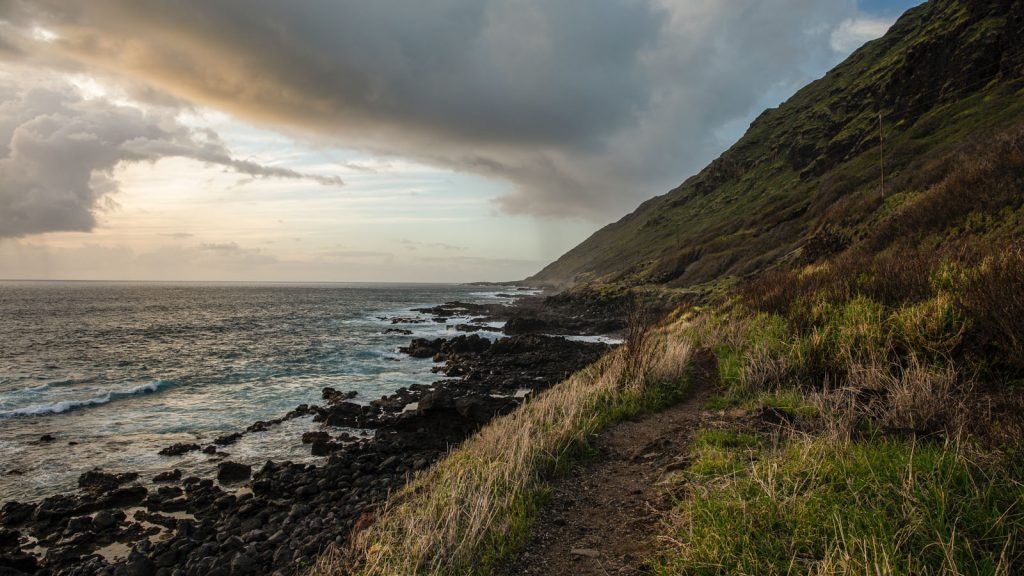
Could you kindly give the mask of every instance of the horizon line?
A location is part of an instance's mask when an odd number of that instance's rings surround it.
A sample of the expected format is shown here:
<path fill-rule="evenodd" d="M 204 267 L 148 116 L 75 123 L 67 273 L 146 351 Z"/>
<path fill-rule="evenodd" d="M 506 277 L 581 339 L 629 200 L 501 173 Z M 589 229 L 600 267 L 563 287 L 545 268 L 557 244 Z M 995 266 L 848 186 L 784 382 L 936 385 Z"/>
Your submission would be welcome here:
<path fill-rule="evenodd" d="M 141 283 L 164 284 L 340 284 L 363 284 L 367 285 L 378 284 L 407 285 L 467 286 L 480 285 L 496 285 L 513 286 L 518 285 L 519 281 L 475 281 L 455 282 L 363 280 L 359 281 L 309 280 L 193 280 L 189 279 L 179 280 L 125 279 L 63 279 L 41 278 L 0 278 L 0 282 L 39 283 L 45 282 L 60 283 Z"/>

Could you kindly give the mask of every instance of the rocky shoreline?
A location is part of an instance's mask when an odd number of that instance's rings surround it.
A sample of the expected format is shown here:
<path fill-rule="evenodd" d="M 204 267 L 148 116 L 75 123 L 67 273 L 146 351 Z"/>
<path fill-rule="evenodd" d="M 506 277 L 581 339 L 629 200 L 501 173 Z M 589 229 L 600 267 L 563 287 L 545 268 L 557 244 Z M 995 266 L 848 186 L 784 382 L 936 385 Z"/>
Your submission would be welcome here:
<path fill-rule="evenodd" d="M 590 335 L 610 333 L 623 328 L 621 309 L 583 310 L 556 297 L 527 296 L 510 306 L 452 302 L 415 311 L 443 324 L 456 317 L 473 317 L 470 322 L 455 326 L 458 336 L 433 340 L 415 339 L 400 350 L 413 357 L 434 359 L 443 378 L 430 385 L 414 385 L 373 401 L 357 402 L 356 393 L 324 388 L 322 405 L 301 405 L 279 418 L 255 423 L 244 430 L 222 436 L 209 445 L 175 444 L 159 452 L 169 460 L 169 469 L 146 482 L 135 473 L 111 474 L 98 469 L 80 475 L 78 492 L 55 495 L 35 503 L 7 502 L 0 511 L 0 576 L 101 574 L 141 576 L 295 574 L 314 561 L 321 550 L 332 543 L 345 545 L 353 531 L 372 523 L 375 506 L 495 416 L 509 412 L 532 395 L 551 386 L 600 357 L 610 347 L 606 344 L 573 340 L 545 334 Z M 312 455 L 327 457 L 322 465 L 269 461 L 257 469 L 231 461 L 227 450 L 245 434 L 259 433 L 287 420 L 309 416 L 320 426 L 294 440 L 309 445 Z M 216 478 L 187 477 L 172 466 L 175 457 L 198 450 L 220 460 Z M 492 340 L 479 335 L 500 331 Z"/>

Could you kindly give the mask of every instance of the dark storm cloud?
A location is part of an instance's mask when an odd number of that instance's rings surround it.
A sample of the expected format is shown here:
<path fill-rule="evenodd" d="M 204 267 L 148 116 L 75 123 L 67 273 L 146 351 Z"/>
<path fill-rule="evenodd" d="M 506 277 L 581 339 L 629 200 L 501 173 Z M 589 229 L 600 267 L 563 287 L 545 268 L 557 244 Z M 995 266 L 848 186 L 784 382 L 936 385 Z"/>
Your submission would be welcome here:
<path fill-rule="evenodd" d="M 84 99 L 73 89 L 65 85 L 51 83 L 34 86 L 24 80 L 17 84 L 0 79 L 0 238 L 58 231 L 89 231 L 96 225 L 96 212 L 118 186 L 110 177 L 113 170 L 122 163 L 151 162 L 168 157 L 182 157 L 217 165 L 249 176 L 313 180 L 322 184 L 341 185 L 338 178 L 305 175 L 289 169 L 261 165 L 250 161 L 234 159 L 213 132 L 192 130 L 177 123 L 173 115 L 158 112 L 144 113 L 136 108 L 115 105 L 103 99 Z"/>
<path fill-rule="evenodd" d="M 508 212 L 605 218 L 685 178 L 721 147 L 713 137 L 726 123 L 748 115 L 766 92 L 807 80 L 807 69 L 821 69 L 810 54 L 835 59 L 829 44 L 833 30 L 856 13 L 855 0 L 380 0 L 93 0 L 86 2 L 8 0 L 0 3 L 0 15 L 25 32 L 39 26 L 56 34 L 55 40 L 31 42 L 36 58 L 150 86 L 157 93 L 222 109 L 248 120 L 302 132 L 378 153 L 400 155 L 506 179 L 516 187 L 499 205 Z"/>

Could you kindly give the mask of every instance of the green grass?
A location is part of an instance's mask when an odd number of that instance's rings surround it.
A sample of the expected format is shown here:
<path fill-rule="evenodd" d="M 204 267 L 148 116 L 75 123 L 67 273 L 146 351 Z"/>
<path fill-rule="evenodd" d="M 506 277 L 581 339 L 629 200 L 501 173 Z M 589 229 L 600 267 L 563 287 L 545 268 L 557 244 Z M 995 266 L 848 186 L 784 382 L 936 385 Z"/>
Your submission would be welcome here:
<path fill-rule="evenodd" d="M 812 418 L 820 416 L 821 412 L 820 408 L 809 401 L 805 395 L 796 390 L 790 389 L 783 389 L 772 392 L 761 394 L 752 404 L 751 408 L 769 407 L 788 414 L 805 418 Z"/>
<path fill-rule="evenodd" d="M 746 436 L 725 436 L 720 432 L 703 432 L 696 451 L 696 459 L 683 477 L 688 495 L 676 508 L 672 551 L 659 561 L 659 575 L 779 574 L 1013 574 L 1024 567 L 1019 539 L 1024 533 L 1024 487 L 1003 463 L 976 460 L 962 444 L 913 443 L 881 440 L 845 444 L 827 439 L 792 438 L 776 449 Z"/>

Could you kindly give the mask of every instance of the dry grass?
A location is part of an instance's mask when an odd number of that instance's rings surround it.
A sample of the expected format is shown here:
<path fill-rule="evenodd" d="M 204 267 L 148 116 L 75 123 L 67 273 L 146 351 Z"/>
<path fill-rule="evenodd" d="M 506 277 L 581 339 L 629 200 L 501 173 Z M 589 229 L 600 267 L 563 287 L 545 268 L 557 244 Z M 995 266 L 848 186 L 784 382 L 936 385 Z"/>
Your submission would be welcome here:
<path fill-rule="evenodd" d="M 518 410 L 491 423 L 432 468 L 416 477 L 401 493 L 395 495 L 380 512 L 376 523 L 355 537 L 353 549 L 343 555 L 357 560 L 358 574 L 402 576 L 487 573 L 490 566 L 506 557 L 523 541 L 550 476 L 587 445 L 588 440 L 604 425 L 664 401 L 664 394 L 679 396 L 693 349 L 688 340 L 673 336 L 673 330 L 660 330 L 646 335 L 642 347 L 623 347 L 524 405 Z M 342 555 L 336 550 L 326 553 L 310 576 L 347 574 Z"/>
<path fill-rule="evenodd" d="M 820 430 L 824 432 L 823 436 L 839 442 L 847 441 L 854 437 L 876 433 L 921 436 L 938 435 L 948 438 L 959 438 L 968 427 L 970 417 L 978 418 L 982 416 L 971 411 L 973 383 L 962 377 L 951 363 L 940 365 L 925 363 L 913 357 L 902 364 L 887 366 L 854 364 L 848 367 L 849 373 L 846 386 L 809 393 L 808 400 L 818 408 Z"/>

